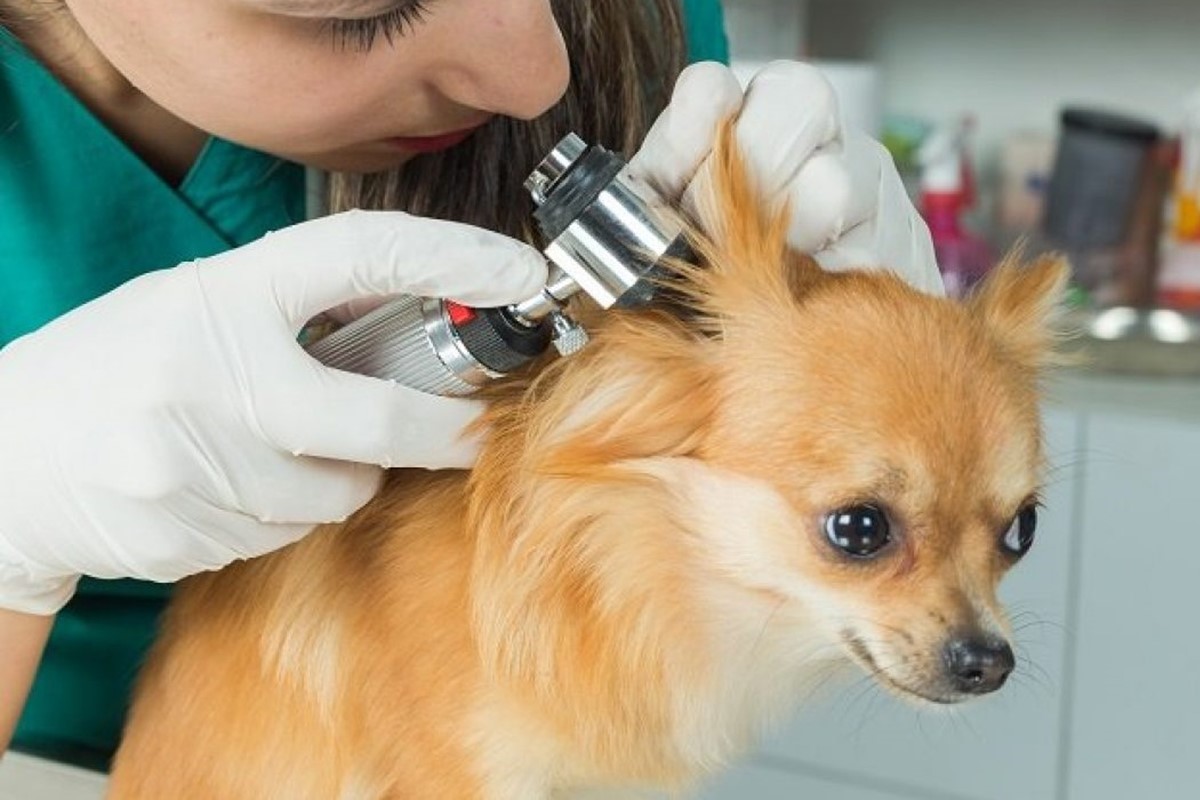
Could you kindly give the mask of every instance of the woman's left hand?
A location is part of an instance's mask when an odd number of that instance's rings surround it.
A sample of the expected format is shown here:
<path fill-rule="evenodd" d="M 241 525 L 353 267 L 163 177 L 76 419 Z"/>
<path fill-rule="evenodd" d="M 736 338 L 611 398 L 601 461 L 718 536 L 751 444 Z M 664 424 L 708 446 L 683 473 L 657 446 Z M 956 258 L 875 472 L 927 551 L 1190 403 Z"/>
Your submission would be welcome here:
<path fill-rule="evenodd" d="M 744 94 L 732 72 L 724 65 L 708 62 L 692 65 L 680 75 L 671 102 L 654 124 L 640 151 L 630 160 L 631 171 L 671 199 L 682 198 L 685 209 L 695 211 L 693 196 L 706 179 L 704 164 L 710 154 L 720 125 L 731 116 L 736 116 L 735 136 L 755 180 L 767 196 L 791 201 L 790 246 L 812 255 L 826 270 L 865 267 L 891 269 L 916 288 L 938 295 L 944 292 L 928 229 L 909 199 L 889 153 L 879 143 L 859 132 L 843 130 L 833 88 L 815 67 L 797 62 L 775 62 L 757 74 Z"/>

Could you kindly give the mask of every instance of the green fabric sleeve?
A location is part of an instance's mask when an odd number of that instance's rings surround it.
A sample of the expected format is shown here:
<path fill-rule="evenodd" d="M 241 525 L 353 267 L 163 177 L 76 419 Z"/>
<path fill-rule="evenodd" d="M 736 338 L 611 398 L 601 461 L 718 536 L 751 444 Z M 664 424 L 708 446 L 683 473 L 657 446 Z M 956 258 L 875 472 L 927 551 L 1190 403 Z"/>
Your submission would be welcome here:
<path fill-rule="evenodd" d="M 689 62 L 712 60 L 724 63 L 729 63 L 729 46 L 724 24 L 723 11 L 720 0 L 683 0 L 682 6 L 685 19 Z"/>

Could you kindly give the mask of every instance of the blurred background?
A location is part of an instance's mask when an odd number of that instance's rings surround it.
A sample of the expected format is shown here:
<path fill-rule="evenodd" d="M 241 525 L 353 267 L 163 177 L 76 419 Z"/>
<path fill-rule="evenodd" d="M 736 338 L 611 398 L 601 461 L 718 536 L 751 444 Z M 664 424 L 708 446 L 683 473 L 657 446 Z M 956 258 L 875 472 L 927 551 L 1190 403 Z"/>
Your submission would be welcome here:
<path fill-rule="evenodd" d="M 1069 255 L 1074 275 L 1066 324 L 1081 362 L 1050 380 L 1045 421 L 1050 466 L 1037 544 L 1002 586 L 1016 630 L 1019 667 L 997 696 L 960 709 L 913 709 L 891 698 L 860 675 L 816 691 L 782 732 L 769 738 L 753 760 L 705 791 L 704 799 L 821 800 L 1169 800 L 1200 797 L 1200 643 L 1194 635 L 1200 603 L 1200 521 L 1191 500 L 1200 483 L 1200 0 L 724 0 L 733 65 L 744 79 L 775 58 L 800 58 L 817 63 L 836 86 L 846 121 L 884 141 L 894 155 L 913 200 L 930 226 L 949 291 L 963 294 L 1017 241 L 1031 254 L 1053 250 Z"/>
<path fill-rule="evenodd" d="M 1065 250 L 1076 264 L 1079 304 L 1154 306 L 1200 311 L 1200 227 L 1195 202 L 1200 173 L 1200 61 L 1200 2 L 1189 0 L 1007 0 L 725 0 L 732 56 L 739 73 L 747 77 L 772 58 L 797 57 L 816 62 L 836 84 L 848 122 L 883 140 L 893 152 L 916 201 L 931 223 L 951 291 L 966 289 L 987 267 L 986 244 L 996 255 L 1022 237 L 1035 249 Z"/>

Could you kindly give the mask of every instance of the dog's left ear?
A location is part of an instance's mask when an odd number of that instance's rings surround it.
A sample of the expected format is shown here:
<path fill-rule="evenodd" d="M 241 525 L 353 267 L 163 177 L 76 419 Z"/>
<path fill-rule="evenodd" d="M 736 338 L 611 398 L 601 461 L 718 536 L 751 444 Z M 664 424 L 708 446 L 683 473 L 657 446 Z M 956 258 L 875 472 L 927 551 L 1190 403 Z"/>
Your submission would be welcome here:
<path fill-rule="evenodd" d="M 789 207 L 786 201 L 765 197 L 738 145 L 732 117 L 720 127 L 711 156 L 695 180 L 696 217 L 698 224 L 690 238 L 703 269 L 689 269 L 682 264 L 682 293 L 712 328 L 722 328 L 722 321 L 754 318 L 765 309 L 769 312 L 780 304 L 790 306 L 809 284 L 824 273 L 814 260 L 788 250 Z"/>
<path fill-rule="evenodd" d="M 967 301 L 968 308 L 1018 363 L 1035 370 L 1059 363 L 1055 345 L 1057 337 L 1056 324 L 1070 272 L 1066 259 L 1056 255 L 1044 256 L 1028 264 L 1022 263 L 1018 254 L 1011 255 L 994 269 L 977 292 Z"/>

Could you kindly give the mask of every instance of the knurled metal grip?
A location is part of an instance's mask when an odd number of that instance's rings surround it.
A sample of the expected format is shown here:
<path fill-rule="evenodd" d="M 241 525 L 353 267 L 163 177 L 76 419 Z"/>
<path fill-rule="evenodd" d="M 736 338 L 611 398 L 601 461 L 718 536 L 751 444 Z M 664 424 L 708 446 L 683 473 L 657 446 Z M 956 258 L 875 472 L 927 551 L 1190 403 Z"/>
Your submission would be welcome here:
<path fill-rule="evenodd" d="M 441 301 L 405 296 L 392 301 L 326 336 L 308 347 L 309 354 L 329 367 L 378 378 L 393 380 L 414 389 L 445 396 L 461 396 L 471 394 L 490 379 L 488 372 L 455 339 L 452 326 L 443 317 L 446 312 Z"/>

